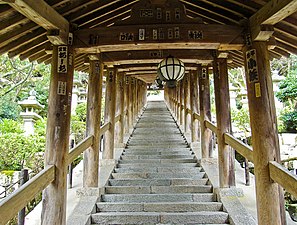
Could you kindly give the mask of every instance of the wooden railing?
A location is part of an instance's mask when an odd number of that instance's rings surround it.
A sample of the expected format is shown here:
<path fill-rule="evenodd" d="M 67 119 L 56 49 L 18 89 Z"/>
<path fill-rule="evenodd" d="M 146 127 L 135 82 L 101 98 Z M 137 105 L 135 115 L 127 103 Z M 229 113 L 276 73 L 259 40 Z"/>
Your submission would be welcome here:
<path fill-rule="evenodd" d="M 4 199 L 4 200 L 0 202 L 0 213 L 1 223 L 5 224 L 12 218 L 22 209 L 27 205 L 29 201 L 35 197 L 35 195 L 39 193 L 46 188 L 49 184 L 55 180 L 55 166 L 52 165 L 47 167 L 40 172 L 25 184 L 18 189 L 12 194 Z"/>
<path fill-rule="evenodd" d="M 0 202 L 0 215 L 1 223 L 5 224 L 18 213 L 21 209 L 25 207 L 31 199 L 46 188 L 47 186 L 55 180 L 55 165 L 50 165 L 44 169 L 31 179 L 25 184 L 9 196 L 4 199 L 4 200 Z M 67 159 L 67 163 L 68 165 L 74 161 L 77 157 L 92 145 L 94 140 L 94 136 L 89 136 L 82 141 L 74 148 L 70 150 Z M 100 127 L 100 135 L 103 135 L 110 127 L 110 122 Z"/>
<path fill-rule="evenodd" d="M 270 178 L 277 183 L 283 187 L 283 188 L 294 196 L 297 197 L 297 176 L 293 174 L 287 169 L 279 163 L 275 161 L 270 161 L 269 164 L 269 168 Z M 254 160 L 252 147 L 244 143 L 233 136 L 232 134 L 228 133 L 224 133 L 224 137 L 225 143 L 231 147 L 239 153 L 250 161 L 253 162 Z M 193 114 L 194 119 L 196 119 L 203 123 L 205 127 L 209 128 L 212 132 L 216 134 L 217 133 L 217 129 L 216 125 L 211 122 L 207 120 L 202 121 L 202 119 L 200 115 L 196 113 Z M 187 109 L 186 112 L 192 113 L 191 110 Z"/>

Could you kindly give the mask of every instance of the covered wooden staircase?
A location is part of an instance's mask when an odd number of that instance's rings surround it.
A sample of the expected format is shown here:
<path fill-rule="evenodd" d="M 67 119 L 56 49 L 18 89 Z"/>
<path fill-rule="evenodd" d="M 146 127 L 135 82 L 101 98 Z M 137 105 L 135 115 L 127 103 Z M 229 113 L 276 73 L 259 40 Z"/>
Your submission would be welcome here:
<path fill-rule="evenodd" d="M 136 126 L 127 146 L 123 152 L 118 163 L 105 187 L 105 193 L 101 195 L 97 204 L 97 211 L 91 215 L 92 224 L 228 224 L 228 213 L 224 212 L 222 203 L 216 201 L 216 196 L 213 192 L 212 186 L 208 179 L 206 174 L 181 133 L 177 125 L 173 119 L 164 102 L 149 102 L 148 106 Z"/>

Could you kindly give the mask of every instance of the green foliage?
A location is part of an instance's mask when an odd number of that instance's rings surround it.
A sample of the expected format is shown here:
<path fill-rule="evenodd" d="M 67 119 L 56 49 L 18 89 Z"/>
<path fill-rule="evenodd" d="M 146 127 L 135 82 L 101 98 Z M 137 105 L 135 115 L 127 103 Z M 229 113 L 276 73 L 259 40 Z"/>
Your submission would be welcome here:
<path fill-rule="evenodd" d="M 285 112 L 281 113 L 280 118 L 281 122 L 281 126 L 279 128 L 280 132 L 286 132 L 297 133 L 297 111 L 288 111 L 290 112 Z"/>
<path fill-rule="evenodd" d="M 248 109 L 243 107 L 244 108 L 238 109 L 232 109 L 231 114 L 232 124 L 236 124 L 235 125 L 239 130 L 244 131 L 245 135 L 245 137 L 247 137 L 249 132 L 250 132 L 250 122 L 249 113 Z"/>
<path fill-rule="evenodd" d="M 22 123 L 13 120 L 5 119 L 0 123 L 0 150 L 1 154 L 0 161 L 0 170 L 21 170 L 25 166 L 34 170 L 40 170 L 43 166 L 43 161 L 40 161 L 40 157 L 37 156 L 37 153 L 44 152 L 45 146 L 45 135 L 39 136 L 39 132 L 45 134 L 45 130 L 40 124 L 39 126 L 37 134 L 26 137 L 23 132 Z M 37 122 L 41 124 L 43 122 Z"/>
<path fill-rule="evenodd" d="M 86 109 L 87 105 L 86 103 L 82 103 L 78 105 L 76 109 L 76 115 L 72 115 L 71 118 L 71 131 L 74 135 L 75 134 L 76 143 L 78 143 L 84 139 L 85 138 L 86 126 Z"/>
<path fill-rule="evenodd" d="M 292 73 L 290 73 L 284 80 L 280 82 L 279 87 L 280 90 L 276 93 L 277 98 L 282 102 L 286 103 L 291 104 L 292 107 L 295 107 L 297 99 L 297 75 Z"/>
<path fill-rule="evenodd" d="M 0 99 L 0 120 L 3 119 L 11 119 L 16 120 L 19 116 L 21 109 L 21 107 L 17 104 L 18 103 L 13 101 L 13 96 L 12 98 L 11 94 L 7 94 L 9 95 L 4 96 L 1 98 Z"/>
<path fill-rule="evenodd" d="M 24 132 L 22 128 L 22 124 L 21 123 L 14 120 L 8 119 L 3 119 L 0 123 L 0 134 L 13 133 L 22 134 Z"/>
<path fill-rule="evenodd" d="M 0 163 L 0 170 L 8 169 L 13 170 L 21 170 L 25 166 L 32 169 L 35 154 L 38 152 L 44 151 L 45 146 L 44 144 L 44 140 L 40 139 L 39 137 L 33 136 L 26 137 L 22 134 L 12 133 L 9 133 L 0 135 L 0 150 L 1 154 Z"/>

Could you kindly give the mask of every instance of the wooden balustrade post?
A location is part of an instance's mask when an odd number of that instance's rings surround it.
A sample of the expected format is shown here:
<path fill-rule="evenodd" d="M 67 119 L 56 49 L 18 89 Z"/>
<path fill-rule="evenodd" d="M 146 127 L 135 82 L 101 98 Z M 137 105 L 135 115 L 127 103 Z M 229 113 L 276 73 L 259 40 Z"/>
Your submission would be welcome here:
<path fill-rule="evenodd" d="M 184 96 L 185 114 L 185 118 L 184 131 L 188 141 L 190 142 L 191 140 L 191 113 L 188 111 L 191 109 L 190 98 L 190 73 L 187 73 L 184 78 L 185 83 L 184 84 Z"/>
<path fill-rule="evenodd" d="M 103 159 L 114 159 L 114 138 L 115 120 L 115 116 L 116 96 L 116 85 L 117 69 L 113 68 L 108 68 L 107 72 L 106 83 L 105 105 L 105 113 L 106 117 L 105 119 L 105 123 L 110 123 L 109 129 L 106 131 L 105 136 L 105 147 L 103 153 Z"/>
<path fill-rule="evenodd" d="M 22 169 L 21 174 L 20 186 L 22 186 L 29 180 L 29 176 L 28 169 Z M 23 208 L 23 209 L 19 211 L 18 216 L 18 225 L 23 225 L 25 224 L 26 208 Z"/>
<path fill-rule="evenodd" d="M 217 129 L 218 157 L 219 171 L 219 183 L 221 188 L 235 186 L 235 173 L 234 168 L 235 152 L 230 146 L 225 143 L 224 137 L 224 133 L 231 133 L 231 122 L 230 101 L 229 88 L 228 75 L 227 60 L 228 59 L 224 58 L 217 60 L 216 56 L 214 56 L 213 67 L 215 98 L 216 109 Z M 219 63 L 219 69 L 217 68 Z"/>
<path fill-rule="evenodd" d="M 85 187 L 98 187 L 98 181 L 99 153 L 101 136 L 100 135 L 101 111 L 102 90 L 103 70 L 103 64 L 98 56 L 98 60 L 90 60 L 89 80 L 87 100 L 87 111 L 86 134 L 87 136 L 92 135 L 94 136 L 94 140 L 92 146 L 87 149 L 84 153 L 83 185 Z"/>
<path fill-rule="evenodd" d="M 274 98 L 268 50 L 266 42 L 253 42 L 251 46 L 245 46 L 244 51 L 246 72 L 248 99 L 250 117 L 252 140 L 255 178 L 256 184 L 256 190 L 258 222 L 259 225 L 273 224 L 276 225 L 284 224 L 281 218 L 284 211 L 280 209 L 283 202 L 283 196 L 281 196 L 282 199 L 280 203 L 279 186 L 270 179 L 268 161 L 278 161 L 280 152 L 277 130 L 276 115 L 274 104 Z"/>
<path fill-rule="evenodd" d="M 199 77 L 199 108 L 201 119 L 203 121 L 207 120 L 211 121 L 211 114 L 210 93 L 210 89 L 209 78 L 208 67 L 203 66 L 201 69 L 201 73 Z M 204 122 L 201 123 L 201 146 L 202 158 L 209 158 L 210 154 L 212 150 L 212 133 L 210 129 L 206 127 Z"/>
<path fill-rule="evenodd" d="M 198 143 L 200 140 L 199 119 L 195 119 L 194 114 L 197 113 L 198 115 L 199 111 L 199 105 L 198 86 L 198 72 L 201 73 L 201 66 L 198 66 L 197 68 L 198 71 L 194 71 L 191 71 L 190 78 L 190 96 L 191 112 L 192 110 L 191 117 L 191 142 L 194 143 Z"/>
<path fill-rule="evenodd" d="M 41 225 L 51 225 L 55 224 L 64 225 L 66 224 L 66 218 L 67 172 L 67 159 L 69 148 L 70 121 L 71 111 L 71 103 L 73 80 L 74 51 L 71 45 L 65 46 L 53 46 L 52 64 L 51 71 L 51 76 L 49 92 L 46 137 L 45 163 L 45 167 L 51 165 L 55 165 L 56 168 L 55 179 L 43 192 Z"/>

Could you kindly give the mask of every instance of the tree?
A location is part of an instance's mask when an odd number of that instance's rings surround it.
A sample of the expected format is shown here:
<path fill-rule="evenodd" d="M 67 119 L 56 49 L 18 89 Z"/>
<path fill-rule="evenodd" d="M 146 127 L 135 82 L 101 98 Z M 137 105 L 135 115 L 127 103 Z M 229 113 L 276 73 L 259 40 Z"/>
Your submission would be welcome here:
<path fill-rule="evenodd" d="M 295 69 L 290 71 L 289 70 L 288 74 L 284 80 L 280 82 L 279 86 L 279 90 L 276 94 L 276 96 L 279 100 L 279 101 L 283 102 L 285 106 L 280 116 L 280 131 L 287 132 L 297 132 L 297 70 L 296 66 L 292 68 Z"/>

